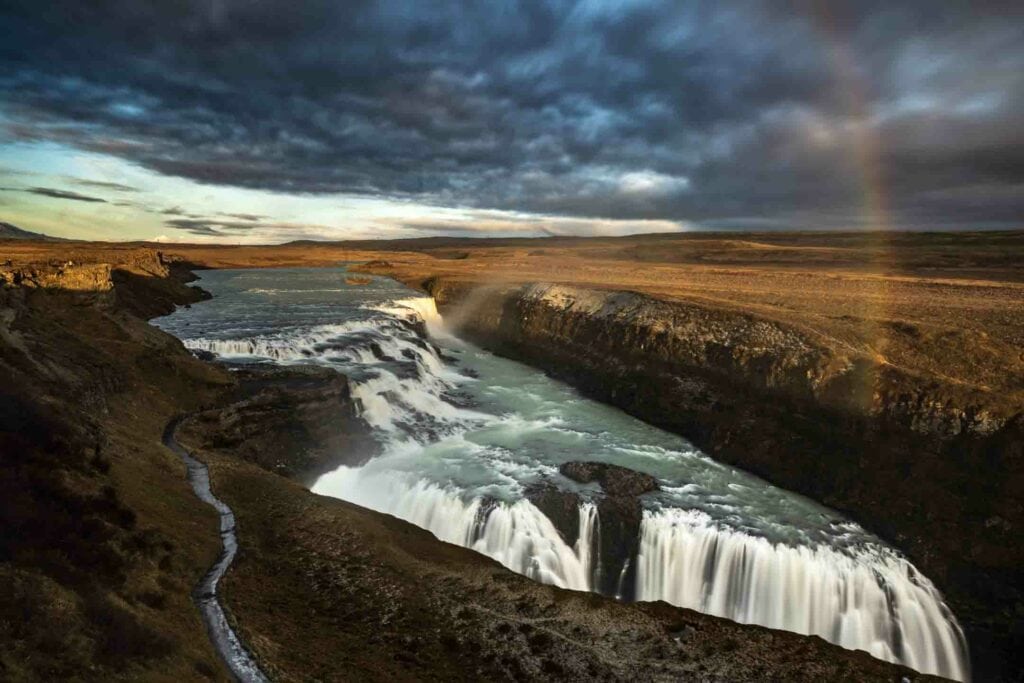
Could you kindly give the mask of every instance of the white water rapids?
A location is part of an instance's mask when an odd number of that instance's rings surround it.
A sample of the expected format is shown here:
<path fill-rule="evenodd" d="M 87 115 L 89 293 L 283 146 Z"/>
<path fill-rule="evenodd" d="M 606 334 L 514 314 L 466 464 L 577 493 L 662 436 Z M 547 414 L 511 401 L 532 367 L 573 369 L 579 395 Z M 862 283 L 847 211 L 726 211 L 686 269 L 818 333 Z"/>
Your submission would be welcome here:
<path fill-rule="evenodd" d="M 623 592 L 644 600 L 659 600 L 738 621 L 809 634 L 923 671 L 961 680 L 970 678 L 964 636 L 934 585 L 897 552 L 835 512 L 709 459 L 683 440 L 587 399 L 533 369 L 491 355 L 446 334 L 433 302 L 380 277 L 367 286 L 344 286 L 344 270 L 295 269 L 276 271 L 216 271 L 204 274 L 202 283 L 216 298 L 157 321 L 191 347 L 233 362 L 313 363 L 334 366 L 349 376 L 364 419 L 373 427 L 383 453 L 359 468 L 343 467 L 318 479 L 312 490 L 400 517 L 433 532 L 439 539 L 474 549 L 537 581 L 575 590 L 597 590 L 601 523 L 595 503 L 601 495 L 598 485 L 580 485 L 559 475 L 558 466 L 573 459 L 608 462 L 656 476 L 663 490 L 645 495 L 634 586 Z M 580 495 L 579 538 L 567 543 L 550 519 L 523 495 L 526 487 L 544 481 Z M 425 322 L 431 340 L 420 337 Z"/>

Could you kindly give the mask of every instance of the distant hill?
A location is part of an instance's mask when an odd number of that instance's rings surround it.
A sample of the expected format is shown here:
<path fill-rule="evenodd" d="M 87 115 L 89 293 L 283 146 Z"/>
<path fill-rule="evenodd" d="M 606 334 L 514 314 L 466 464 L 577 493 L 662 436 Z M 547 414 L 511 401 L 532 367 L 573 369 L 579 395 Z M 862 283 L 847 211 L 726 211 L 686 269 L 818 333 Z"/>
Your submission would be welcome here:
<path fill-rule="evenodd" d="M 45 241 L 66 241 L 61 238 L 52 237 L 40 233 L 36 233 L 19 228 L 9 223 L 0 221 L 0 239 L 36 240 Z"/>

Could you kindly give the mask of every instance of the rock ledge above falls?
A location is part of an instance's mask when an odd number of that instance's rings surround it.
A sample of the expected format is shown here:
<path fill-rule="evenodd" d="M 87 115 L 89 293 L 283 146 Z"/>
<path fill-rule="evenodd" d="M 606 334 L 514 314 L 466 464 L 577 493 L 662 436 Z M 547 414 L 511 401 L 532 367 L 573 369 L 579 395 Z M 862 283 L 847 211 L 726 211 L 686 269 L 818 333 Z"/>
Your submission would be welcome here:
<path fill-rule="evenodd" d="M 598 482 L 606 495 L 615 496 L 635 497 L 650 492 L 660 490 L 657 480 L 652 476 L 623 467 L 612 464 L 591 462 L 571 461 L 561 465 L 559 470 L 562 475 L 580 483 Z"/>

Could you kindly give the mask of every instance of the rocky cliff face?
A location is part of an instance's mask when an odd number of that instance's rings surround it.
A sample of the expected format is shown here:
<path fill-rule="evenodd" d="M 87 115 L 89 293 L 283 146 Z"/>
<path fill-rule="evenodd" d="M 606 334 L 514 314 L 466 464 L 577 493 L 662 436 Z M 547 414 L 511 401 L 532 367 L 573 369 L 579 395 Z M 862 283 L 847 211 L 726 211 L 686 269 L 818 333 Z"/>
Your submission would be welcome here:
<path fill-rule="evenodd" d="M 0 269 L 0 288 L 23 287 L 29 289 L 50 289 L 74 292 L 92 292 L 101 293 L 110 292 L 113 288 L 111 277 L 111 268 L 109 264 L 88 264 L 78 265 L 70 261 L 47 267 L 10 268 Z"/>
<path fill-rule="evenodd" d="M 364 463 L 376 450 L 367 425 L 357 417 L 347 378 L 333 369 L 315 366 L 278 367 L 274 366 L 241 366 L 232 374 L 238 383 L 233 396 L 225 398 L 222 405 L 199 412 L 182 426 L 184 437 L 201 448 L 230 450 L 233 454 L 266 469 L 310 485 L 321 475 L 342 465 L 354 466 Z"/>
<path fill-rule="evenodd" d="M 653 299 L 636 294 L 547 285 L 471 289 L 432 278 L 422 284 L 462 334 L 499 353 L 527 362 L 641 418 L 685 436 L 711 455 L 846 512 L 904 550 L 945 592 L 968 631 L 978 675 L 1021 672 L 1019 622 L 1024 613 L 1024 547 L 1018 541 L 1024 522 L 1024 418 L 1019 407 L 1007 407 L 974 390 L 918 377 L 793 327 L 739 313 Z"/>
<path fill-rule="evenodd" d="M 6 290 L 9 296 L 24 296 L 31 291 L 50 292 L 66 297 L 73 297 L 80 302 L 114 305 L 141 318 L 150 318 L 171 313 L 177 305 L 187 305 L 208 298 L 208 294 L 200 289 L 184 286 L 196 278 L 181 259 L 148 249 L 116 251 L 117 258 L 111 262 L 77 262 L 73 260 L 55 260 L 14 264 L 10 262 L 0 265 L 0 290 Z"/>

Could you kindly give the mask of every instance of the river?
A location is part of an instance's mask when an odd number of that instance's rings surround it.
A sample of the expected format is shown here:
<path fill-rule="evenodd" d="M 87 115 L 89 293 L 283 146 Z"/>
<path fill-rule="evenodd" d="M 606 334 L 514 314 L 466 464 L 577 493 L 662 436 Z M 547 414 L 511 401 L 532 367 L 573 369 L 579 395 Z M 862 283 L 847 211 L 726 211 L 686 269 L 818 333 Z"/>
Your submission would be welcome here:
<path fill-rule="evenodd" d="M 630 571 L 616 568 L 615 594 L 641 600 L 659 600 L 738 621 L 809 634 L 923 671 L 961 680 L 970 678 L 963 632 L 932 583 L 894 549 L 838 513 L 708 457 L 685 440 L 583 396 L 532 368 L 491 354 L 448 334 L 432 300 L 391 280 L 374 277 L 365 285 L 346 285 L 344 267 L 324 269 L 224 270 L 203 272 L 199 284 L 215 298 L 153 322 L 194 348 L 236 363 L 312 363 L 331 366 L 350 377 L 362 418 L 372 427 L 382 453 L 359 468 L 342 467 L 319 478 L 312 490 L 403 518 L 449 542 L 470 547 L 535 580 L 575 590 L 593 590 L 609 584 L 596 552 L 602 522 L 593 503 L 602 494 L 597 484 L 581 485 L 559 474 L 558 466 L 571 460 L 612 463 L 655 476 L 662 490 L 644 495 L 638 554 Z M 581 494 L 579 539 L 566 543 L 550 520 L 526 498 L 526 490 L 542 481 Z M 425 323 L 430 342 L 420 335 Z"/>

